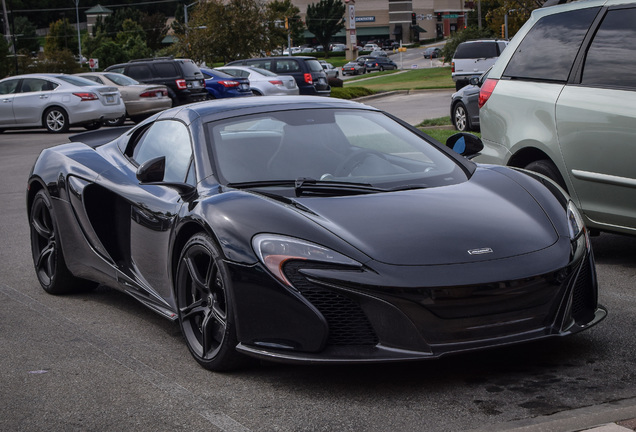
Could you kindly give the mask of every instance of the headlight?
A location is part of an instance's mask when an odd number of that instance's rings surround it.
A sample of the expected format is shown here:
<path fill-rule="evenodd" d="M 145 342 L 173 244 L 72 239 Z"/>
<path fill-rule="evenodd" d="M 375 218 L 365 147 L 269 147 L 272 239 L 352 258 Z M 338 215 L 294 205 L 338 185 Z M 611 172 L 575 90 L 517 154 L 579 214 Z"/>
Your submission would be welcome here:
<path fill-rule="evenodd" d="M 286 262 L 290 260 L 301 260 L 328 263 L 338 265 L 353 266 L 360 267 L 361 264 L 339 253 L 313 243 L 290 237 L 268 234 L 258 234 L 252 240 L 252 246 L 259 259 L 270 271 L 275 277 L 288 286 L 293 286 L 286 277 L 283 271 L 283 267 Z"/>
<path fill-rule="evenodd" d="M 573 240 L 577 239 L 585 229 L 585 224 L 584 226 L 583 220 L 578 210 L 571 200 L 568 203 L 567 211 L 568 225 L 570 238 Z"/>

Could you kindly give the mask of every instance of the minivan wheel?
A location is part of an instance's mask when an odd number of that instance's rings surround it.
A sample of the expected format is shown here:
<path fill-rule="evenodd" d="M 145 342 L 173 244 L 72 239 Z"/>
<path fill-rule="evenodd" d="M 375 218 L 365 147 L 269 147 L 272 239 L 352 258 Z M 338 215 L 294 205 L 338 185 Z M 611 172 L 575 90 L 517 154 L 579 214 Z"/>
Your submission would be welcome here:
<path fill-rule="evenodd" d="M 524 168 L 530 171 L 536 172 L 544 175 L 549 178 L 555 182 L 565 190 L 568 191 L 564 180 L 555 164 L 549 159 L 545 159 L 543 160 L 538 160 L 527 164 Z"/>

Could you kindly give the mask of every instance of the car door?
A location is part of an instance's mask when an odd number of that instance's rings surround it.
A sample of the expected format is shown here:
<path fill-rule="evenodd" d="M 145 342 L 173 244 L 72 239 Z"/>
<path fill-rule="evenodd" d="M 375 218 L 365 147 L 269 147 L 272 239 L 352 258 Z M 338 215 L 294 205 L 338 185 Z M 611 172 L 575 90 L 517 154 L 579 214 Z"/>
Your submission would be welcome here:
<path fill-rule="evenodd" d="M 135 132 L 127 143 L 123 144 L 125 163 L 118 168 L 101 174 L 99 182 L 103 187 L 114 192 L 118 198 L 114 200 L 116 207 L 113 225 L 117 227 L 119 245 L 116 249 L 124 251 L 119 258 L 114 260 L 121 273 L 118 281 L 139 298 L 148 303 L 165 307 L 169 310 L 174 310 L 175 306 L 170 279 L 170 260 L 171 237 L 183 200 L 175 189 L 161 184 L 143 185 L 136 179 L 136 172 L 139 166 L 149 160 L 159 156 L 165 156 L 165 174 L 163 180 L 168 182 L 193 184 L 194 170 L 192 160 L 192 149 L 189 129 L 180 121 L 170 119 L 155 122 L 148 126 Z"/>
<path fill-rule="evenodd" d="M 609 9 L 586 52 L 577 82 L 565 86 L 558 100 L 556 108 L 557 130 L 565 164 L 581 208 L 588 218 L 598 223 L 636 230 L 636 170 L 633 165 L 636 160 L 636 77 L 633 72 L 636 67 L 636 8 L 624 8 Z"/>
<path fill-rule="evenodd" d="M 13 109 L 16 125 L 35 126 L 42 124 L 42 116 L 47 105 L 48 107 L 51 96 L 51 91 L 58 85 L 47 80 L 38 78 L 23 78 L 20 90 L 15 96 L 13 104 Z"/>
<path fill-rule="evenodd" d="M 8 126 L 15 125 L 15 119 L 13 111 L 13 104 L 20 80 L 21 79 L 9 79 L 0 83 L 0 126 Z"/>

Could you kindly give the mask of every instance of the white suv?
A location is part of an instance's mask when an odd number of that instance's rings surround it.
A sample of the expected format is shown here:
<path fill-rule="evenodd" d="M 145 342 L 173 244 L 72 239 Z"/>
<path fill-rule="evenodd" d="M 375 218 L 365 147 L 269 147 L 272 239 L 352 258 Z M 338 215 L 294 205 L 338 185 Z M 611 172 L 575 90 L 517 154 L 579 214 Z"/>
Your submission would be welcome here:
<path fill-rule="evenodd" d="M 505 40 L 484 39 L 486 40 L 471 40 L 460 43 L 457 47 L 452 60 L 451 65 L 452 71 L 451 75 L 456 84 L 456 91 L 469 84 L 470 78 L 474 76 L 480 76 L 494 64 L 509 42 Z"/>
<path fill-rule="evenodd" d="M 480 124 L 484 148 L 475 161 L 526 168 L 546 175 L 568 191 L 584 216 L 586 224 L 592 229 L 625 233 L 636 235 L 636 55 L 636 2 L 632 0 L 590 0 L 543 8 L 535 10 L 490 72 L 480 91 Z"/>

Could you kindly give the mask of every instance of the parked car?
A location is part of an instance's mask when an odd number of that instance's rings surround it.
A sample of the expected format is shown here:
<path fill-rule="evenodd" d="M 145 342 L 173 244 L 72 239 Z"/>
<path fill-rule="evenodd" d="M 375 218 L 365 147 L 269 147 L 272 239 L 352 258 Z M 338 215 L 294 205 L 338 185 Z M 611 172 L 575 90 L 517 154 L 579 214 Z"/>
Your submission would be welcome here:
<path fill-rule="evenodd" d="M 424 50 L 423 55 L 424 58 L 430 58 L 428 59 L 437 58 L 440 56 L 441 50 L 439 47 L 429 47 Z"/>
<path fill-rule="evenodd" d="M 332 44 L 331 49 L 332 52 L 343 52 L 346 50 L 346 46 L 345 44 L 337 43 L 336 44 Z"/>
<path fill-rule="evenodd" d="M 123 292 L 179 326 L 192 357 L 204 368 L 219 371 L 240 368 L 250 357 L 289 363 L 324 364 L 411 361 L 550 338 L 554 340 L 591 328 L 607 315 L 597 301 L 598 285 L 590 242 L 577 210 L 564 192 L 539 176 L 500 166 L 479 166 L 415 129 L 370 106 L 347 100 L 309 96 L 222 99 L 170 109 L 151 117 L 117 137 L 92 132 L 73 137 L 73 142 L 45 148 L 36 160 L 26 188 L 26 209 L 35 275 L 45 293 L 59 295 L 103 284 Z M 457 134 L 447 144 L 475 151 L 481 144 L 476 136 Z"/>
<path fill-rule="evenodd" d="M 370 51 L 381 50 L 382 48 L 376 44 L 374 43 L 368 43 L 363 46 L 363 51 Z"/>
<path fill-rule="evenodd" d="M 70 126 L 82 126 L 87 129 L 97 129 L 106 121 L 120 118 L 125 112 L 125 106 L 117 87 L 100 85 L 87 79 L 71 75 L 50 74 L 32 74 L 18 75 L 0 80 L 0 132 L 12 128 L 35 128 L 44 127 L 50 132 L 67 132 Z"/>
<path fill-rule="evenodd" d="M 244 77 L 237 77 L 217 69 L 201 68 L 200 69 L 205 79 L 205 87 L 209 94 L 208 95 L 207 99 L 218 99 L 232 97 L 252 96 L 253 94 L 251 90 L 249 79 Z"/>
<path fill-rule="evenodd" d="M 170 57 L 155 58 L 131 60 L 127 63 L 118 64 L 107 67 L 104 71 L 121 73 L 131 77 L 142 83 L 165 85 L 168 89 L 168 94 L 172 101 L 173 106 L 205 100 L 208 94 L 202 73 L 195 63 L 189 59 L 177 59 Z"/>
<path fill-rule="evenodd" d="M 609 6 L 596 2 L 579 2 L 535 10 L 496 64 L 480 90 L 480 118 L 485 147 L 479 161 L 525 168 L 546 175 L 567 190 L 582 213 L 587 226 L 595 230 L 636 234 L 636 105 L 636 26 L 636 5 L 629 1 L 615 0 Z M 555 39 L 550 36 L 557 33 L 561 36 Z"/>
<path fill-rule="evenodd" d="M 324 60 L 319 60 L 319 62 L 323 68 L 328 78 L 336 78 L 339 76 L 339 72 L 337 68 L 335 68 L 332 64 L 327 62 Z"/>
<path fill-rule="evenodd" d="M 469 83 L 470 77 L 482 74 L 495 63 L 508 44 L 508 40 L 484 39 L 480 40 L 472 40 L 463 42 L 458 45 L 454 54 L 451 64 L 451 73 L 453 81 L 456 83 L 456 91 Z"/>
<path fill-rule="evenodd" d="M 460 131 L 474 131 L 479 130 L 480 125 L 479 120 L 479 100 L 480 88 L 487 77 L 490 69 L 479 77 L 475 76 L 470 79 L 470 84 L 462 88 L 458 91 L 451 95 L 451 102 L 450 109 L 452 122 L 456 129 Z"/>
<path fill-rule="evenodd" d="M 163 110 L 172 106 L 172 102 L 168 95 L 167 87 L 162 85 L 154 85 L 142 84 L 132 78 L 122 74 L 111 72 L 85 72 L 74 75 L 88 79 L 102 85 L 116 86 L 120 93 L 126 108 L 126 113 L 118 119 L 112 120 L 107 120 L 105 123 L 110 126 L 118 126 L 123 125 L 126 118 L 130 118 L 136 124 L 150 115 Z"/>
<path fill-rule="evenodd" d="M 341 70 L 343 76 L 350 75 L 357 75 L 366 73 L 365 61 L 351 61 L 342 66 Z"/>
<path fill-rule="evenodd" d="M 365 62 L 365 67 L 367 72 L 372 71 L 382 71 L 386 70 L 397 69 L 397 65 L 392 60 L 387 57 L 377 57 L 369 59 Z"/>
<path fill-rule="evenodd" d="M 295 78 L 300 94 L 311 95 L 329 96 L 331 92 L 331 88 L 326 75 L 320 63 L 315 57 L 303 56 L 279 56 L 273 57 L 254 58 L 232 61 L 225 66 L 239 65 L 256 67 L 268 70 L 278 75 L 290 75 Z"/>
<path fill-rule="evenodd" d="M 278 75 L 267 70 L 254 67 L 242 66 L 223 66 L 215 69 L 236 77 L 240 77 L 248 79 L 251 90 L 253 94 L 258 96 L 285 95 L 299 95 L 299 90 L 297 84 L 293 76 L 285 75 Z"/>
<path fill-rule="evenodd" d="M 372 51 L 365 55 L 375 58 L 380 57 L 388 57 L 388 53 L 382 50 L 374 50 L 376 51 Z"/>
<path fill-rule="evenodd" d="M 302 51 L 303 50 L 299 47 L 291 47 L 291 55 L 298 54 L 300 54 Z M 290 55 L 290 48 L 286 48 L 283 52 L 283 55 Z"/>

